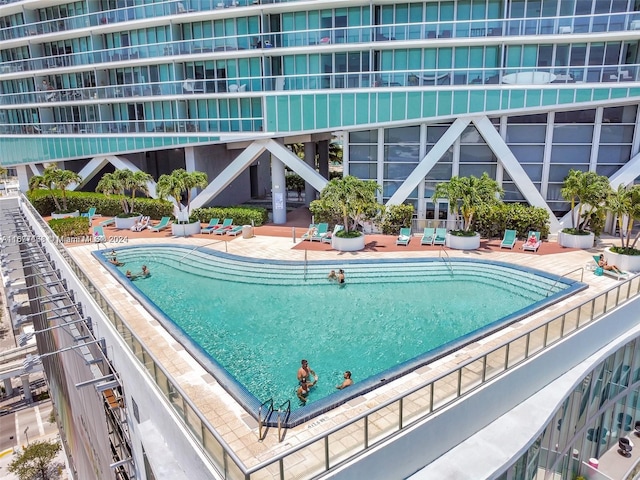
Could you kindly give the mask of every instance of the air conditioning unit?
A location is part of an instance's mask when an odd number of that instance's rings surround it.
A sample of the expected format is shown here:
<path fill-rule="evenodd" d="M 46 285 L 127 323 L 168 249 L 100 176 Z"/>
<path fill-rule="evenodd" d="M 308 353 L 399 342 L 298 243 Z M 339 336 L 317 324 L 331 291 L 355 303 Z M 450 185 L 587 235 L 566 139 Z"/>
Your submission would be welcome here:
<path fill-rule="evenodd" d="M 560 26 L 558 29 L 558 33 L 561 34 L 571 34 L 572 32 L 572 27 L 570 26 Z"/>
<path fill-rule="evenodd" d="M 640 20 L 635 20 L 630 23 L 630 29 L 633 30 L 640 30 Z"/>

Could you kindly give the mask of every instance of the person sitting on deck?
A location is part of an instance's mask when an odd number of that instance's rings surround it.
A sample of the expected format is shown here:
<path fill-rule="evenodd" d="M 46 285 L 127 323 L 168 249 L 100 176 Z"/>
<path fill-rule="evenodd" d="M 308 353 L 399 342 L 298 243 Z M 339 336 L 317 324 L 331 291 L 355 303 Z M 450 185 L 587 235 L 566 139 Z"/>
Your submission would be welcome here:
<path fill-rule="evenodd" d="M 600 254 L 598 262 L 598 266 L 601 267 L 605 270 L 613 271 L 618 274 L 621 274 L 622 272 L 617 266 L 613 265 L 609 265 L 607 261 L 604 259 L 604 255 Z"/>

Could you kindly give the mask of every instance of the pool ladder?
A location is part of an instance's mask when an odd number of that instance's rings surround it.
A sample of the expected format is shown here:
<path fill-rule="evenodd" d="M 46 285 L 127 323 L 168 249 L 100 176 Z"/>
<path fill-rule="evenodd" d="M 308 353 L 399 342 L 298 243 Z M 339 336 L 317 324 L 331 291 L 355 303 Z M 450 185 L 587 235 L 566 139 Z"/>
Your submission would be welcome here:
<path fill-rule="evenodd" d="M 454 274 L 450 257 L 449 256 L 445 249 L 441 245 L 441 248 L 439 252 L 439 258 L 443 258 L 443 259 L 448 267 L 452 275 Z M 444 253 L 446 257 L 446 259 L 442 257 L 442 253 Z"/>
<path fill-rule="evenodd" d="M 557 285 L 560 279 L 578 271 L 581 271 L 581 276 L 580 281 L 583 282 L 584 272 L 584 267 L 580 267 L 564 274 L 554 282 L 551 286 L 547 291 L 545 297 L 548 297 L 551 293 L 552 289 Z"/>
<path fill-rule="evenodd" d="M 287 400 L 280 405 L 277 410 L 274 410 L 273 397 L 260 404 L 258 415 L 259 437 L 259 441 L 262 441 L 266 436 L 269 419 L 274 412 L 277 414 L 278 439 L 281 443 L 284 439 L 283 429 L 282 425 L 288 421 L 291 411 L 291 401 Z"/>

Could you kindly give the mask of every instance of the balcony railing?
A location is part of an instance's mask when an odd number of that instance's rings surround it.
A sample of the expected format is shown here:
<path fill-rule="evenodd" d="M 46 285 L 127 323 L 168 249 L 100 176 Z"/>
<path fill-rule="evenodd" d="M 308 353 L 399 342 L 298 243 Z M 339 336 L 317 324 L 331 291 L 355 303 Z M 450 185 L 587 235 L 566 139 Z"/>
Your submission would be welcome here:
<path fill-rule="evenodd" d="M 434 379 L 419 385 L 343 423 L 251 468 L 247 468 L 165 370 L 121 317 L 111 303 L 93 283 L 89 274 L 84 272 L 31 205 L 25 199 L 23 203 L 38 220 L 40 227 L 47 235 L 119 332 L 125 342 L 148 372 L 175 412 L 184 422 L 223 477 L 228 480 L 273 478 L 284 480 L 291 477 L 290 472 L 295 470 L 297 476 L 307 478 L 313 477 L 346 462 L 400 431 L 413 425 L 480 387 L 484 383 L 506 372 L 558 342 L 563 338 L 578 331 L 616 307 L 625 303 L 640 293 L 640 276 L 633 277 L 551 319 L 514 339 L 506 341 L 488 352 L 470 359 Z M 304 455 L 312 449 L 315 455 Z M 304 472 L 299 471 L 304 464 Z"/>

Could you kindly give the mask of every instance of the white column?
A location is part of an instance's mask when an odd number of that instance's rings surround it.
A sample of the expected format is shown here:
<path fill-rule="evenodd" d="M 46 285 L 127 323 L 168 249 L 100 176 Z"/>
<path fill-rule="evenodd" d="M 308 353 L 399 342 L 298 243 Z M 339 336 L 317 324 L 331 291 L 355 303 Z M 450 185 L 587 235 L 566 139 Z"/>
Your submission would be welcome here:
<path fill-rule="evenodd" d="M 308 142 L 304 144 L 304 159 L 305 163 L 315 170 L 316 164 L 315 166 L 316 146 L 315 142 Z M 315 200 L 316 196 L 316 190 L 311 186 L 309 182 L 305 182 L 305 202 L 306 206 L 310 205 L 311 201 Z"/>
<path fill-rule="evenodd" d="M 286 192 L 285 169 L 284 164 L 276 157 L 272 153 L 271 159 L 272 198 L 273 220 L 274 224 L 282 224 L 286 223 Z"/>
<path fill-rule="evenodd" d="M 22 383 L 24 398 L 25 402 L 29 404 L 32 403 L 33 399 L 32 398 L 32 394 L 30 389 L 29 374 L 25 374 L 20 376 L 20 377 Z"/>

